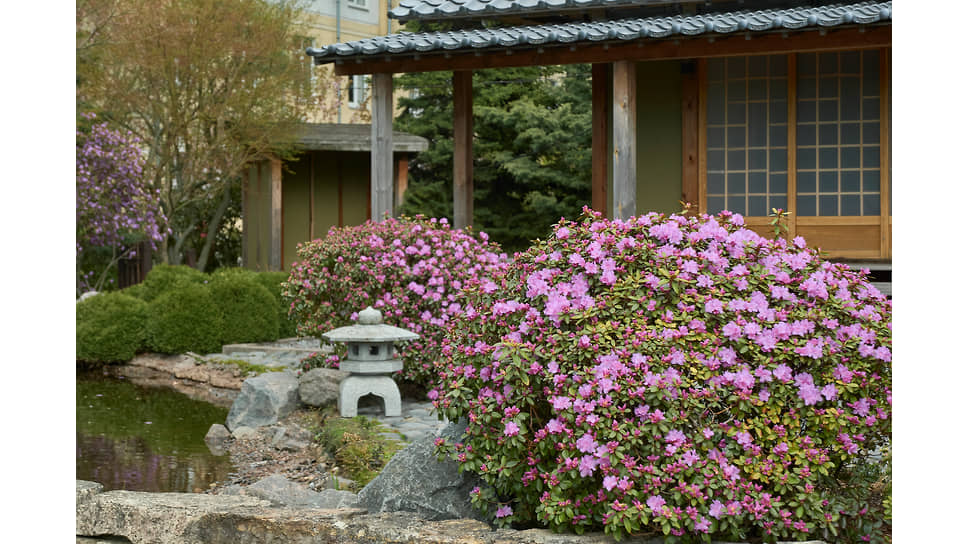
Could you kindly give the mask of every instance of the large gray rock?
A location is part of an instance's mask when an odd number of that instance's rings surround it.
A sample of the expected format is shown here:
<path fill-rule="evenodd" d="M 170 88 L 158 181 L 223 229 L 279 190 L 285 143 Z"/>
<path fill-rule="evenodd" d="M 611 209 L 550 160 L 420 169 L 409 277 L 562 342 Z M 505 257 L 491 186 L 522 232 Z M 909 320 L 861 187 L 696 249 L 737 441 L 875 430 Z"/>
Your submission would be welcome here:
<path fill-rule="evenodd" d="M 311 406 L 322 407 L 336 404 L 339 394 L 340 382 L 351 374 L 347 372 L 329 368 L 314 368 L 303 374 L 298 379 L 299 383 L 298 390 L 301 402 Z"/>
<path fill-rule="evenodd" d="M 408 447 L 398 453 L 391 459 L 378 476 L 359 492 L 358 497 L 361 505 L 371 513 L 401 511 L 416 512 L 420 517 L 430 520 L 441 520 L 462 518 L 485 519 L 481 513 L 471 504 L 469 494 L 474 487 L 483 485 L 480 479 L 459 473 L 457 463 L 449 459 L 438 460 L 434 452 L 434 441 L 436 437 L 428 435 L 411 443 Z M 438 434 L 451 442 L 459 440 L 466 426 L 450 424 Z"/>
<path fill-rule="evenodd" d="M 233 403 L 228 415 L 226 425 L 232 431 L 241 426 L 256 427 L 274 424 L 299 407 L 298 381 L 294 373 L 290 371 L 268 372 L 245 380 L 238 396 Z"/>
<path fill-rule="evenodd" d="M 254 483 L 244 488 L 244 494 L 270 501 L 274 506 L 288 506 L 329 509 L 346 508 L 360 508 L 356 494 L 346 491 L 341 491 L 333 489 L 325 489 L 320 492 L 313 491 L 306 486 L 291 481 L 281 474 L 273 474 Z"/>

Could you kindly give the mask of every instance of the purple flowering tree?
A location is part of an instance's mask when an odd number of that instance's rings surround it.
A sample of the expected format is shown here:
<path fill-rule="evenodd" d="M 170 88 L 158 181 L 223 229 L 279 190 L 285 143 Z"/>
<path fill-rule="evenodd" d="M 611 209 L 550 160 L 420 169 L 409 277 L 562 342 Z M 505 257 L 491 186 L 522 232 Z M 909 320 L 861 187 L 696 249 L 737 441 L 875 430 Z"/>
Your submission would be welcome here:
<path fill-rule="evenodd" d="M 147 240 L 154 249 L 167 233 L 165 217 L 160 208 L 158 192 L 149 188 L 142 174 L 144 159 L 138 139 L 132 134 L 113 129 L 106 123 L 92 124 L 90 131 L 78 131 L 76 153 L 76 290 L 78 295 L 89 290 L 101 290 L 109 281 L 109 273 L 121 258 L 133 256 L 135 244 Z M 87 121 L 95 121 L 95 114 L 84 114 Z M 89 258 L 95 252 L 103 258 Z"/>
<path fill-rule="evenodd" d="M 560 221 L 552 235 L 518 256 L 507 274 L 495 282 L 478 283 L 463 311 L 455 316 L 437 359 L 438 383 L 430 393 L 437 409 L 453 422 L 465 417 L 469 424 L 461 441 L 451 444 L 438 440 L 438 453 L 450 455 L 463 470 L 477 474 L 488 484 L 472 491 L 472 500 L 502 525 L 538 523 L 559 531 L 603 529 L 617 537 L 634 533 L 675 535 L 684 541 L 737 540 L 771 541 L 819 538 L 828 541 L 883 540 L 890 535 L 889 459 L 891 427 L 891 303 L 858 272 L 824 260 L 802 240 L 767 240 L 744 227 L 742 217 L 724 212 L 717 217 L 651 214 L 614 222 L 588 210 L 579 222 Z"/>

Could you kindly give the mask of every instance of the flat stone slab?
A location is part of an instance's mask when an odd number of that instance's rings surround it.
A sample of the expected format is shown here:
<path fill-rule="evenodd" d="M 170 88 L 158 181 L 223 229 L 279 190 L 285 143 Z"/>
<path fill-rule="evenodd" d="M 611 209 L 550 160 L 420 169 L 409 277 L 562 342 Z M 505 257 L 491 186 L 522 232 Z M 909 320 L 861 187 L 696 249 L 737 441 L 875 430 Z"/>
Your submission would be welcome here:
<path fill-rule="evenodd" d="M 583 535 L 559 534 L 543 529 L 520 531 L 509 529 L 494 529 L 484 522 L 468 519 L 429 521 L 410 512 L 391 512 L 370 515 L 361 509 L 335 509 L 272 507 L 268 501 L 252 497 L 177 493 L 153 493 L 122 491 L 104 491 L 100 484 L 78 480 L 76 484 L 76 533 L 78 543 L 107 542 L 123 542 L 169 544 L 263 544 L 269 542 L 284 542 L 288 544 L 317 544 L 321 542 L 374 544 L 615 544 L 615 539 L 602 533 L 591 533 Z M 663 544 L 663 538 L 628 538 L 622 544 Z M 824 544 L 821 540 L 801 544 Z"/>

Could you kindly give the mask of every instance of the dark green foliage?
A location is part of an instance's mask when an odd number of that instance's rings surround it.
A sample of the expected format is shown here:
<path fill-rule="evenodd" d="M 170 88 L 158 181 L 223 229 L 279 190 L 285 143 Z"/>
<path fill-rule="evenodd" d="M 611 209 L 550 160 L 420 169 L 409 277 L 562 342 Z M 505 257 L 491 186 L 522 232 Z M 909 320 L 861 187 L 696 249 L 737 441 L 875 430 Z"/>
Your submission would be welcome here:
<path fill-rule="evenodd" d="M 262 285 L 267 288 L 274 298 L 276 302 L 278 310 L 279 331 L 278 338 L 290 338 L 297 337 L 296 322 L 289 319 L 289 305 L 282 299 L 282 288 L 281 284 L 288 279 L 288 273 L 279 271 L 256 272 L 256 280 Z"/>
<path fill-rule="evenodd" d="M 474 72 L 474 226 L 486 232 L 507 251 L 523 250 L 535 239 L 546 236 L 559 218 L 577 219 L 584 205 L 590 205 L 591 171 L 591 81 L 589 65 L 573 65 L 480 70 Z M 403 74 L 395 80 L 397 87 L 417 92 L 399 101 L 404 110 L 396 120 L 395 128 L 425 137 L 430 141 L 429 149 L 415 157 L 410 166 L 410 185 L 399 213 L 406 215 L 424 214 L 433 217 L 452 217 L 453 135 L 452 123 L 453 115 L 451 72 Z"/>
<path fill-rule="evenodd" d="M 270 341 L 277 339 L 279 330 L 278 315 L 278 303 L 269 291 L 256 280 L 253 272 L 230 272 L 213 274 L 209 286 L 209 290 L 221 313 L 222 323 L 220 338 L 222 345 L 229 344 Z"/>
<path fill-rule="evenodd" d="M 219 351 L 222 326 L 221 311 L 210 291 L 208 285 L 189 281 L 178 283 L 178 288 L 162 294 L 148 304 L 147 333 L 148 348 L 159 353 L 178 354 L 190 351 L 201 353 L 211 353 Z"/>
<path fill-rule="evenodd" d="M 147 304 L 141 300 L 120 292 L 107 292 L 86 299 L 76 304 L 76 360 L 97 363 L 125 362 L 131 359 L 144 348 Z"/>
<path fill-rule="evenodd" d="M 207 275 L 194 268 L 184 265 L 170 265 L 160 264 L 153 266 L 142 283 L 142 287 L 139 293 L 146 302 L 151 302 L 162 294 L 172 290 L 175 285 L 183 283 L 194 283 L 201 284 L 208 280 Z"/>

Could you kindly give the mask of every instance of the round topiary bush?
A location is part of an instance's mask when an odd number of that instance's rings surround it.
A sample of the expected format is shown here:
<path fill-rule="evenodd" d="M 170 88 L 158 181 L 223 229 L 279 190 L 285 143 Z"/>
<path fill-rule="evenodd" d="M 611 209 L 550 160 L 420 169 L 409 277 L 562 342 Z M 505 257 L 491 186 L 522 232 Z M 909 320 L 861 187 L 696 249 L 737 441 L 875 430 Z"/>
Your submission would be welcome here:
<path fill-rule="evenodd" d="M 257 281 L 254 272 L 237 273 L 214 273 L 208 285 L 209 291 L 220 311 L 222 325 L 220 337 L 221 344 L 228 344 L 271 341 L 277 339 L 279 330 L 277 301 L 262 284 Z"/>
<path fill-rule="evenodd" d="M 891 430 L 891 303 L 858 273 L 822 259 L 802 241 L 767 240 L 746 229 L 739 215 L 689 217 L 650 214 L 625 221 L 609 221 L 588 210 L 578 223 L 561 221 L 551 237 L 519 255 L 508 273 L 495 284 L 479 285 L 465 312 L 458 313 L 438 360 L 439 383 L 430 394 L 440 412 L 453 421 L 463 418 L 469 423 L 461 443 L 449 444 L 438 438 L 438 454 L 452 456 L 463 470 L 479 474 L 488 485 L 472 492 L 472 500 L 503 524 L 542 524 L 557 530 L 602 529 L 619 537 L 631 533 L 672 535 L 691 541 L 727 540 L 766 541 L 822 538 L 831 541 L 888 535 L 890 486 L 869 456 L 889 446 Z"/>
<path fill-rule="evenodd" d="M 135 292 L 148 302 L 152 302 L 162 294 L 171 290 L 180 283 L 193 283 L 202 284 L 208 280 L 208 275 L 194 268 L 184 265 L 170 265 L 161 264 L 153 266 L 146 276 L 140 287 Z"/>
<path fill-rule="evenodd" d="M 370 305 L 382 311 L 385 323 L 410 330 L 420 335 L 420 339 L 402 346 L 404 369 L 400 378 L 419 387 L 428 387 L 433 373 L 433 365 L 440 352 L 440 342 L 449 321 L 464 311 L 463 285 L 471 279 L 496 277 L 507 265 L 506 257 L 484 232 L 474 236 L 466 232 L 451 229 L 445 220 L 418 218 L 388 219 L 356 226 L 331 229 L 325 239 L 302 244 L 296 252 L 301 262 L 294 263 L 282 292 L 302 336 L 318 336 L 334 328 L 351 324 L 358 312 Z"/>
<path fill-rule="evenodd" d="M 119 292 L 106 292 L 84 299 L 76 304 L 76 360 L 85 362 L 100 363 L 127 362 L 145 348 L 147 305 L 144 301 Z"/>
<path fill-rule="evenodd" d="M 289 277 L 289 273 L 278 271 L 265 271 L 256 273 L 256 280 L 269 290 L 276 301 L 277 307 L 277 313 L 279 324 L 278 338 L 290 338 L 294 337 L 298 334 L 296 321 L 289 316 L 289 305 L 282 297 L 283 284 Z"/>
<path fill-rule="evenodd" d="M 222 345 L 220 341 L 222 325 L 221 311 L 207 285 L 191 282 L 178 283 L 178 285 L 148 303 L 148 315 L 146 323 L 148 349 L 161 353 L 178 354 L 190 351 L 200 353 L 211 353 L 219 351 Z"/>

